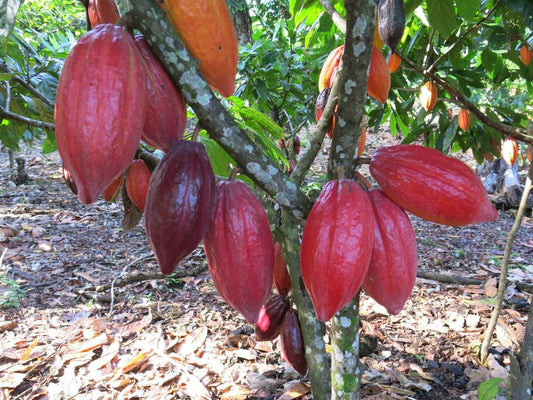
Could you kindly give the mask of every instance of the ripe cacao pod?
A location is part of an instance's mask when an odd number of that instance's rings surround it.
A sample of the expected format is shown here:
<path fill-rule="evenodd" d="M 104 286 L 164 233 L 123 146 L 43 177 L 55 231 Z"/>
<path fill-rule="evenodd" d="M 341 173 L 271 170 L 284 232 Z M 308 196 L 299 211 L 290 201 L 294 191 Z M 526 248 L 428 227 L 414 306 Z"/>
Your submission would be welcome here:
<path fill-rule="evenodd" d="M 281 244 L 278 242 L 274 242 L 274 284 L 279 294 L 284 295 L 288 294 L 292 287 L 290 277 L 287 268 L 286 262 Z"/>
<path fill-rule="evenodd" d="M 458 124 L 461 129 L 466 132 L 468 129 L 470 125 L 470 115 L 468 110 L 463 108 L 459 111 L 458 116 Z"/>
<path fill-rule="evenodd" d="M 367 294 L 387 309 L 389 313 L 396 315 L 402 310 L 416 282 L 417 264 L 417 258 L 416 237 L 410 219 L 403 210 L 380 190 L 369 190 L 366 193 L 372 205 L 375 219 L 374 239 L 371 259 L 369 268 L 363 284 L 363 288 Z"/>
<path fill-rule="evenodd" d="M 402 61 L 401 57 L 397 54 L 393 52 L 389 57 L 388 64 L 389 70 L 391 73 L 395 73 L 398 69 L 400 66 Z"/>
<path fill-rule="evenodd" d="M 462 226 L 475 223 L 494 221 L 497 217 L 497 212 L 490 202 L 483 184 L 471 168 L 459 160 L 445 155 L 438 150 L 417 145 L 397 145 L 379 149 L 374 154 L 370 162 L 370 172 L 387 196 L 408 212 L 426 220 L 441 224 L 453 226 Z"/>
<path fill-rule="evenodd" d="M 344 45 L 341 45 L 336 48 L 330 52 L 323 65 L 319 77 L 318 86 L 320 94 L 326 88 L 331 88 L 335 76 L 344 52 Z"/>
<path fill-rule="evenodd" d="M 90 23 L 93 28 L 98 25 L 107 23 L 111 24 L 115 24 L 118 20 L 120 16 L 119 10 L 114 0 L 89 0 L 87 7 L 87 12 Z"/>
<path fill-rule="evenodd" d="M 367 94 L 384 104 L 387 99 L 391 85 L 391 81 L 389 69 L 385 59 L 377 47 L 373 46 L 369 71 L 367 87 Z"/>
<path fill-rule="evenodd" d="M 238 47 L 236 35 L 232 19 L 225 0 L 160 0 L 159 5 L 166 11 L 169 21 L 191 55 L 198 60 L 200 70 L 209 85 L 216 91 L 225 97 L 232 95 L 235 89 L 235 80 L 238 58 Z"/>
<path fill-rule="evenodd" d="M 520 51 L 520 58 L 522 62 L 525 66 L 529 66 L 529 65 L 533 58 L 533 52 L 529 49 L 528 45 L 523 45 L 521 46 Z"/>
<path fill-rule="evenodd" d="M 65 182 L 67 186 L 75 196 L 78 192 L 75 181 L 73 179 L 69 171 L 63 167 L 62 168 L 62 175 Z"/>
<path fill-rule="evenodd" d="M 89 204 L 95 201 L 102 193 L 106 186 L 129 166 L 139 143 L 144 123 L 147 104 L 147 83 L 146 70 L 141 56 L 130 35 L 121 28 L 110 24 L 102 24 L 85 34 L 72 49 L 65 62 L 58 84 L 55 111 L 55 119 L 57 146 L 64 164 L 71 174 L 78 188 L 78 196 L 81 202 Z"/>
<path fill-rule="evenodd" d="M 518 143 L 513 137 L 508 137 L 502 141 L 501 150 L 501 158 L 505 160 L 508 164 L 512 166 L 516 162 L 518 158 Z"/>
<path fill-rule="evenodd" d="M 358 140 L 358 144 L 356 154 L 357 158 L 361 157 L 362 153 L 363 154 L 366 142 L 366 128 L 363 120 L 362 125 L 362 130 Z"/>
<path fill-rule="evenodd" d="M 150 181 L 151 173 L 146 164 L 142 159 L 137 159 L 133 161 L 128 169 L 126 177 L 126 190 L 128 195 L 133 203 L 139 210 L 144 211 L 146 202 L 146 198 Z"/>
<path fill-rule="evenodd" d="M 102 195 L 106 201 L 110 202 L 111 201 L 117 197 L 121 190 L 124 182 L 124 173 L 121 173 L 118 177 L 111 181 L 109 184 L 104 190 Z"/>
<path fill-rule="evenodd" d="M 317 124 L 321 117 L 328 100 L 331 89 L 327 87 L 321 91 L 317 98 L 315 106 L 315 113 Z M 330 125 L 327 130 L 326 133 L 329 138 L 332 139 L 333 132 L 335 124 L 335 116 L 333 116 Z"/>
<path fill-rule="evenodd" d="M 357 293 L 367 272 L 369 266 L 374 236 L 374 219 L 371 205 L 365 193 L 355 181 L 346 179 L 327 182 L 308 216 L 303 232 L 300 257 L 302 278 L 310 296 L 319 320 L 325 322 L 350 301 Z"/>
<path fill-rule="evenodd" d="M 298 374 L 304 376 L 307 371 L 307 363 L 305 357 L 305 348 L 302 334 L 297 312 L 291 308 L 286 313 L 282 323 L 280 335 L 281 336 L 280 343 L 282 356 Z"/>
<path fill-rule="evenodd" d="M 255 325 L 255 336 L 257 341 L 267 341 L 274 340 L 280 333 L 282 322 L 286 313 L 289 309 L 290 304 L 287 298 L 282 295 L 278 294 L 270 297 L 261 309 L 259 313 L 258 321 Z"/>
<path fill-rule="evenodd" d="M 141 36 L 137 36 L 134 41 L 138 47 L 147 67 L 147 73 L 149 81 L 148 90 L 148 107 L 146 113 L 146 118 L 143 130 L 142 139 L 146 144 L 166 152 L 175 144 L 182 139 L 187 117 L 186 105 L 181 93 L 164 68 L 153 54 L 147 41 Z"/>
<path fill-rule="evenodd" d="M 178 263 L 198 246 L 207 231 L 213 216 L 215 200 L 215 176 L 203 145 L 194 141 L 182 140 L 169 150 L 154 170 L 151 177 L 146 201 L 145 216 L 146 233 L 152 250 L 155 254 L 162 273 L 167 274 L 172 273 Z"/>
<path fill-rule="evenodd" d="M 379 0 L 378 5 L 379 34 L 384 43 L 390 48 L 394 50 L 402 38 L 405 26 L 405 16 L 403 0 Z"/>
<path fill-rule="evenodd" d="M 273 282 L 274 260 L 274 250 L 272 237 L 267 218 L 261 203 L 244 183 L 239 181 L 222 181 L 217 184 L 217 197 L 213 220 L 204 240 L 204 247 L 210 272 L 216 288 L 225 301 L 244 316 L 251 323 L 257 323 L 259 313 L 271 290 Z"/>
<path fill-rule="evenodd" d="M 437 89 L 434 83 L 430 81 L 428 81 L 421 87 L 420 92 L 420 101 L 422 106 L 426 111 L 430 111 L 435 107 L 437 100 Z"/>

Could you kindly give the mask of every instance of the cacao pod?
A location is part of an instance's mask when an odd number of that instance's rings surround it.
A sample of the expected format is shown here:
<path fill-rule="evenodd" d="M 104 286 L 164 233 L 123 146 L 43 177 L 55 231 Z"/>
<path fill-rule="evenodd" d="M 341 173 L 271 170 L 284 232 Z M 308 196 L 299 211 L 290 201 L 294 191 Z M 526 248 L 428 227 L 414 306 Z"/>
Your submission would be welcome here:
<path fill-rule="evenodd" d="M 299 137 L 297 136 L 299 135 L 294 135 L 293 142 L 293 151 L 295 155 L 298 155 L 300 153 L 301 149 L 301 142 Z"/>
<path fill-rule="evenodd" d="M 62 175 L 65 182 L 67 186 L 75 196 L 78 192 L 75 181 L 73 179 L 69 171 L 63 167 L 62 168 Z"/>
<path fill-rule="evenodd" d="M 124 175 L 122 172 L 118 177 L 111 181 L 108 186 L 104 189 L 102 196 L 103 196 L 105 200 L 109 202 L 113 200 L 117 197 L 121 190 L 124 182 Z"/>
<path fill-rule="evenodd" d="M 146 200 L 145 217 L 146 233 L 152 250 L 155 254 L 162 273 L 167 274 L 172 273 L 178 263 L 196 248 L 203 238 L 211 222 L 214 210 L 215 198 L 215 177 L 203 144 L 182 139 L 163 158 L 152 173 Z"/>
<path fill-rule="evenodd" d="M 137 159 L 132 162 L 127 172 L 125 185 L 127 193 L 133 203 L 139 210 L 144 211 L 146 202 L 146 198 L 150 181 L 151 173 L 146 164 L 142 159 Z"/>
<path fill-rule="evenodd" d="M 524 44 L 524 45 L 521 46 L 520 51 L 520 58 L 522 62 L 525 66 L 529 66 L 530 63 L 533 58 L 533 53 L 529 48 L 528 46 Z"/>
<path fill-rule="evenodd" d="M 463 108 L 459 111 L 458 116 L 458 124 L 461 129 L 466 132 L 468 129 L 470 125 L 470 115 L 468 110 Z"/>
<path fill-rule="evenodd" d="M 508 137 L 502 141 L 501 150 L 501 158 L 505 160 L 508 164 L 512 166 L 517 161 L 518 157 L 518 143 L 513 137 Z"/>
<path fill-rule="evenodd" d="M 291 308 L 286 313 L 283 319 L 280 333 L 281 337 L 280 342 L 281 352 L 283 357 L 297 373 L 303 376 L 307 373 L 307 363 L 305 357 L 305 348 L 302 334 L 297 312 Z"/>
<path fill-rule="evenodd" d="M 367 94 L 384 104 L 388 97 L 391 84 L 390 72 L 386 61 L 377 47 L 373 46 L 369 71 L 367 87 Z"/>
<path fill-rule="evenodd" d="M 408 212 L 426 220 L 441 224 L 453 226 L 462 226 L 475 223 L 494 221 L 497 217 L 497 212 L 490 202 L 483 184 L 471 168 L 459 160 L 445 155 L 438 150 L 417 145 L 397 145 L 379 149 L 373 155 L 370 162 L 370 172 L 387 196 Z"/>
<path fill-rule="evenodd" d="M 204 240 L 204 247 L 210 272 L 215 285 L 222 298 L 245 317 L 251 323 L 257 323 L 259 313 L 271 290 L 273 282 L 274 260 L 274 252 L 272 236 L 266 215 L 260 202 L 243 182 L 235 181 L 222 181 L 217 184 L 217 197 L 213 220 Z"/>
<path fill-rule="evenodd" d="M 378 5 L 379 34 L 384 43 L 390 48 L 394 50 L 402 38 L 405 26 L 405 16 L 403 0 L 379 0 Z"/>
<path fill-rule="evenodd" d="M 147 104 L 147 83 L 146 70 L 141 56 L 130 35 L 121 28 L 110 24 L 101 24 L 83 36 L 73 48 L 67 58 L 60 76 L 57 91 L 55 111 L 55 124 L 58 150 L 65 166 L 71 174 L 78 188 L 78 196 L 81 202 L 88 204 L 93 202 L 100 196 L 107 185 L 127 168 L 133 158 L 141 137 Z"/>
<path fill-rule="evenodd" d="M 375 28 L 374 32 L 373 45 L 379 49 L 381 50 L 382 46 L 383 48 L 384 43 L 381 38 L 379 32 L 379 20 L 378 15 L 376 12 L 375 23 Z"/>
<path fill-rule="evenodd" d="M 530 143 L 527 148 L 527 159 L 529 163 L 531 163 L 533 158 L 533 147 Z"/>
<path fill-rule="evenodd" d="M 289 309 L 290 304 L 285 296 L 278 294 L 269 298 L 261 309 L 259 313 L 258 321 L 255 325 L 255 336 L 257 341 L 267 341 L 274 340 L 280 333 L 282 322 L 286 313 Z"/>
<path fill-rule="evenodd" d="M 175 144 L 182 139 L 187 117 L 186 105 L 181 93 L 164 68 L 153 54 L 147 41 L 141 36 L 136 36 L 135 41 L 145 61 L 149 81 L 148 90 L 148 107 L 146 113 L 146 118 L 143 130 L 142 139 L 146 144 L 166 152 Z"/>
<path fill-rule="evenodd" d="M 410 219 L 403 210 L 380 190 L 376 189 L 366 192 L 371 203 L 375 219 L 374 239 L 371 259 L 369 268 L 363 284 L 363 288 L 367 294 L 387 309 L 389 313 L 396 315 L 402 310 L 416 282 L 417 260 L 416 237 Z"/>
<path fill-rule="evenodd" d="M 395 73 L 398 69 L 400 66 L 402 61 L 401 57 L 397 54 L 393 52 L 389 57 L 388 64 L 389 70 L 391 73 Z"/>
<path fill-rule="evenodd" d="M 275 242 L 274 245 L 274 284 L 279 294 L 283 295 L 287 295 L 292 287 L 291 281 L 288 272 L 286 262 L 281 244 L 279 242 Z"/>
<path fill-rule="evenodd" d="M 320 94 L 326 88 L 331 88 L 336 72 L 338 68 L 343 55 L 344 49 L 344 45 L 341 45 L 336 48 L 330 52 L 323 64 L 319 77 L 318 86 Z"/>
<path fill-rule="evenodd" d="M 236 35 L 232 19 L 225 0 L 163 0 L 158 3 L 166 11 L 169 21 L 191 55 L 198 60 L 200 70 L 209 85 L 224 97 L 228 97 L 234 93 L 238 58 L 238 47 Z"/>
<path fill-rule="evenodd" d="M 346 179 L 331 181 L 326 184 L 310 212 L 302 236 L 300 257 L 302 278 L 311 298 L 318 319 L 323 322 L 327 321 L 356 295 L 367 272 L 370 261 L 374 236 L 374 219 L 371 205 L 365 193 L 355 181 Z"/>
<path fill-rule="evenodd" d="M 366 142 L 366 128 L 363 120 L 362 125 L 362 130 L 358 140 L 358 144 L 356 154 L 358 159 L 363 154 Z"/>
<path fill-rule="evenodd" d="M 321 117 L 328 100 L 331 89 L 327 87 L 321 91 L 317 98 L 315 106 L 315 113 L 317 124 Z M 327 130 L 326 133 L 329 138 L 332 139 L 335 122 L 335 116 L 333 116 L 330 125 Z"/>
<path fill-rule="evenodd" d="M 426 111 L 430 111 L 435 107 L 437 100 L 437 89 L 434 83 L 428 80 L 421 88 L 420 93 L 420 101 L 422 106 Z"/>
<path fill-rule="evenodd" d="M 114 0 L 89 0 L 87 7 L 87 13 L 90 23 L 93 28 L 98 25 L 107 23 L 111 24 L 115 24 L 118 20 L 120 16 L 119 10 Z"/>

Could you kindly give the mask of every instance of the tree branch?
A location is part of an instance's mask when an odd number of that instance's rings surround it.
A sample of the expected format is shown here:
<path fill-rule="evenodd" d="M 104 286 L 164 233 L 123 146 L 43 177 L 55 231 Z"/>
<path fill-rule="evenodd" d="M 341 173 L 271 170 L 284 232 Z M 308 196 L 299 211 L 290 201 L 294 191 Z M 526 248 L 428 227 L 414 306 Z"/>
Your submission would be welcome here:
<path fill-rule="evenodd" d="M 4 107 L 0 107 L 0 117 L 4 118 L 8 120 L 11 120 L 23 123 L 30 126 L 45 129 L 51 130 L 55 130 L 55 126 L 54 124 L 26 117 L 19 114 L 8 111 Z"/>
<path fill-rule="evenodd" d="M 346 32 L 346 22 L 342 17 L 336 10 L 332 4 L 329 0 L 320 0 L 321 3 L 324 7 L 332 19 L 335 24 L 344 35 Z"/>

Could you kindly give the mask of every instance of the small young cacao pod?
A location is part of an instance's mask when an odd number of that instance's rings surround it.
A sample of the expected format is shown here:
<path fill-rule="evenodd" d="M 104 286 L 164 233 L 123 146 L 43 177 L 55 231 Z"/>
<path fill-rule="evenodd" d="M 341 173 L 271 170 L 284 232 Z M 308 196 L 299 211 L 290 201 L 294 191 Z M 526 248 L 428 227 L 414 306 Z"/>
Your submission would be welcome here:
<path fill-rule="evenodd" d="M 405 26 L 405 16 L 403 0 L 379 0 L 378 5 L 378 16 L 379 34 L 384 43 L 390 48 L 394 50 L 402 38 Z"/>
<path fill-rule="evenodd" d="M 144 211 L 146 202 L 146 198 L 150 181 L 151 173 L 146 164 L 142 159 L 135 159 L 127 170 L 126 180 L 125 184 L 127 193 L 133 203 L 139 210 Z"/>
<path fill-rule="evenodd" d="M 430 81 L 428 81 L 421 87 L 420 92 L 420 101 L 422 106 L 426 111 L 430 111 L 435 107 L 437 100 L 437 89 L 434 83 Z"/>
<path fill-rule="evenodd" d="M 102 195 L 105 200 L 109 202 L 114 200 L 117 197 L 121 190 L 124 182 L 124 173 L 122 173 L 115 179 L 109 183 L 109 184 L 104 190 Z"/>
<path fill-rule="evenodd" d="M 402 61 L 401 57 L 397 54 L 393 52 L 389 57 L 388 64 L 389 70 L 391 73 L 395 73 L 398 69 L 400 66 Z"/>
<path fill-rule="evenodd" d="M 270 294 L 273 282 L 274 262 L 274 250 L 272 237 L 267 217 L 259 200 L 255 197 L 246 184 L 239 181 L 222 181 L 217 184 L 216 192 L 217 196 L 213 220 L 204 240 L 204 247 L 211 276 L 218 291 L 224 300 L 240 313 L 251 323 L 257 322 L 261 308 Z"/>
<path fill-rule="evenodd" d="M 267 300 L 260 310 L 258 319 L 254 329 L 255 335 L 257 341 L 267 341 L 274 340 L 280 333 L 282 322 L 286 313 L 289 309 L 290 304 L 287 298 L 283 295 L 279 294 L 275 294 Z"/>
<path fill-rule="evenodd" d="M 55 111 L 55 120 L 57 147 L 64 164 L 71 174 L 78 188 L 78 197 L 82 203 L 89 204 L 95 201 L 111 181 L 126 170 L 134 156 L 139 143 L 145 119 L 147 103 L 147 83 L 146 70 L 141 56 L 131 36 L 120 27 L 110 24 L 100 24 L 80 38 L 67 57 L 60 76 L 57 91 Z"/>
<path fill-rule="evenodd" d="M 288 274 L 286 262 L 281 244 L 278 242 L 274 242 L 274 284 L 279 294 L 286 296 L 292 288 L 292 286 L 289 274 Z"/>
<path fill-rule="evenodd" d="M 199 68 L 209 85 L 224 97 L 228 97 L 234 93 L 238 58 L 238 44 L 232 18 L 225 0 L 165 0 L 159 2 L 162 9 L 166 11 L 168 19 L 189 52 L 199 63 Z"/>
<path fill-rule="evenodd" d="M 282 322 L 280 337 L 281 335 L 280 343 L 282 356 L 298 374 L 304 376 L 307 371 L 307 363 L 305 357 L 305 348 L 302 334 L 297 312 L 295 310 L 291 309 L 286 312 Z"/>
<path fill-rule="evenodd" d="M 502 141 L 501 150 L 501 158 L 505 160 L 508 164 L 512 166 L 516 162 L 518 158 L 518 143 L 513 137 L 508 137 Z"/>
<path fill-rule="evenodd" d="M 215 202 L 215 177 L 204 147 L 201 143 L 185 140 L 181 140 L 162 159 L 152 173 L 146 200 L 145 217 L 146 233 L 151 247 L 157 259 L 162 274 L 169 274 L 173 272 L 177 264 L 198 246 L 208 229 L 212 219 Z"/>
<path fill-rule="evenodd" d="M 363 284 L 363 288 L 367 294 L 387 309 L 389 313 L 396 315 L 401 311 L 416 282 L 417 260 L 416 237 L 410 219 L 403 210 L 380 190 L 368 190 L 366 193 L 372 205 L 375 219 L 375 232 L 371 259 L 369 268 Z"/>
<path fill-rule="evenodd" d="M 303 232 L 300 257 L 302 278 L 311 298 L 318 319 L 323 322 L 327 321 L 353 298 L 360 288 L 369 267 L 374 237 L 374 219 L 371 205 L 365 193 L 355 181 L 346 179 L 327 182 L 309 214 Z"/>
<path fill-rule="evenodd" d="M 522 62 L 526 67 L 529 66 L 529 65 L 533 58 L 533 51 L 531 51 L 528 45 L 525 44 L 521 46 L 520 51 L 520 58 Z"/>
<path fill-rule="evenodd" d="M 141 36 L 137 36 L 134 41 L 138 47 L 147 67 L 147 75 L 149 80 L 148 91 L 148 107 L 146 113 L 146 119 L 143 129 L 142 140 L 147 144 L 166 152 L 182 138 L 185 128 L 187 117 L 186 104 L 180 91 L 169 76 L 164 68 L 153 54 L 147 41 Z"/>
<path fill-rule="evenodd" d="M 335 76 L 341 60 L 344 50 L 344 45 L 341 45 L 336 48 L 330 52 L 323 65 L 319 76 L 318 87 L 320 94 L 326 88 L 331 88 Z"/>
<path fill-rule="evenodd" d="M 120 14 L 117 6 L 114 0 L 89 0 L 87 7 L 87 12 L 90 23 L 93 28 L 98 25 L 107 23 L 111 24 L 115 24 L 118 20 L 120 18 Z"/>
<path fill-rule="evenodd" d="M 458 119 L 457 121 L 459 126 L 462 130 L 466 132 L 468 129 L 470 125 L 470 115 L 468 110 L 464 108 L 459 111 L 458 115 Z"/>
<path fill-rule="evenodd" d="M 475 223 L 494 221 L 497 217 L 497 211 L 491 203 L 481 180 L 469 166 L 459 160 L 445 155 L 438 150 L 417 145 L 396 145 L 376 150 L 370 162 L 370 172 L 387 196 L 404 209 L 428 221 L 451 226 L 462 226 Z"/>
<path fill-rule="evenodd" d="M 384 104 L 388 97 L 391 84 L 390 72 L 386 61 L 378 48 L 373 45 L 367 85 L 367 94 Z"/>

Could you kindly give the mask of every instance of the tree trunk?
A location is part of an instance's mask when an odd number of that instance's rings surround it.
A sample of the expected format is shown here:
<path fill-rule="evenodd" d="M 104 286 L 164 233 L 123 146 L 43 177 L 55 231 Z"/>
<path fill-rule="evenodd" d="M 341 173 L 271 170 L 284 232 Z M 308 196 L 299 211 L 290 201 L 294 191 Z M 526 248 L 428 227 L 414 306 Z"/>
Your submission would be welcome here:
<path fill-rule="evenodd" d="M 252 23 L 248 7 L 244 3 L 244 6 L 238 9 L 233 12 L 233 19 L 238 41 L 239 46 L 245 46 L 249 43 L 253 43 L 252 34 Z"/>
<path fill-rule="evenodd" d="M 510 399 L 516 400 L 527 399 L 531 398 L 533 394 L 533 304 L 530 304 L 528 322 L 524 338 L 518 355 L 511 354 L 511 372 L 509 378 L 509 389 Z"/>

